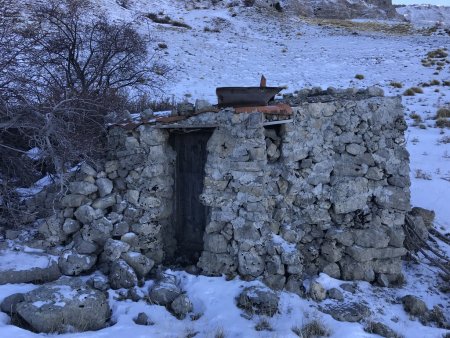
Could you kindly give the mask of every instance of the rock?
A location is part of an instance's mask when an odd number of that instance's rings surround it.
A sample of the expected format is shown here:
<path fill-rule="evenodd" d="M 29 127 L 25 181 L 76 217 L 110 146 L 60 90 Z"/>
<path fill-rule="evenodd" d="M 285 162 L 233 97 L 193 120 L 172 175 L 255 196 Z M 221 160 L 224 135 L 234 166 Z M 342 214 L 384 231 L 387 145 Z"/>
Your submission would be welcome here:
<path fill-rule="evenodd" d="M 110 284 L 112 289 L 129 288 L 136 286 L 138 282 L 137 276 L 134 270 L 133 270 L 124 260 L 120 259 L 112 263 L 110 271 L 109 278 Z"/>
<path fill-rule="evenodd" d="M 239 252 L 238 259 L 239 264 L 238 271 L 243 275 L 248 275 L 254 277 L 260 276 L 263 272 L 265 267 L 265 263 L 262 257 L 253 248 L 249 251 L 243 251 Z"/>
<path fill-rule="evenodd" d="M 104 255 L 108 261 L 115 261 L 121 257 L 122 253 L 126 252 L 130 249 L 130 245 L 126 243 L 119 240 L 114 240 L 110 238 L 108 238 L 104 246 Z"/>
<path fill-rule="evenodd" d="M 328 298 L 334 299 L 339 301 L 343 301 L 344 299 L 343 293 L 339 290 L 337 288 L 333 288 L 329 290 L 328 289 L 327 294 Z"/>
<path fill-rule="evenodd" d="M 62 229 L 64 232 L 65 233 L 69 235 L 74 233 L 80 230 L 81 227 L 79 222 L 70 218 L 66 218 L 66 219 L 63 224 Z"/>
<path fill-rule="evenodd" d="M 14 240 L 18 238 L 21 232 L 20 231 L 8 229 L 8 230 L 5 231 L 5 238 L 9 240 Z"/>
<path fill-rule="evenodd" d="M 279 296 L 273 291 L 267 288 L 260 286 L 251 286 L 245 288 L 238 297 L 237 302 L 237 306 L 243 309 L 250 314 L 265 315 L 271 317 L 275 315 L 278 310 Z"/>
<path fill-rule="evenodd" d="M 195 102 L 195 113 L 198 114 L 205 112 L 213 112 L 217 111 L 217 107 L 216 109 L 212 104 L 205 100 L 203 100 L 197 99 Z"/>
<path fill-rule="evenodd" d="M 74 212 L 74 216 L 82 223 L 84 224 L 88 224 L 90 223 L 96 218 L 97 214 L 94 209 L 90 206 L 86 205 L 82 205 Z"/>
<path fill-rule="evenodd" d="M 87 285 L 88 285 L 95 289 L 102 291 L 106 291 L 111 288 L 107 277 L 103 275 L 95 275 L 95 276 L 87 280 Z"/>
<path fill-rule="evenodd" d="M 88 198 L 84 195 L 76 194 L 67 194 L 69 195 L 65 195 L 61 200 L 61 204 L 63 207 L 70 208 L 76 208 L 82 205 L 87 199 Z"/>
<path fill-rule="evenodd" d="M 108 195 L 112 192 L 113 188 L 113 183 L 110 179 L 106 178 L 98 178 L 96 181 L 96 183 L 100 197 L 104 197 Z"/>
<path fill-rule="evenodd" d="M 334 205 L 334 209 L 337 214 L 342 214 L 352 212 L 357 210 L 362 209 L 367 205 L 367 199 L 369 195 L 368 190 L 368 179 L 361 177 L 357 177 L 352 179 L 345 178 L 339 179 L 339 183 L 337 181 L 332 190 L 331 201 Z"/>
<path fill-rule="evenodd" d="M 113 228 L 112 223 L 107 218 L 103 217 L 94 221 L 90 224 L 83 227 L 82 232 L 83 239 L 87 240 L 92 241 L 99 245 L 104 246 L 107 240 L 110 239 Z"/>
<path fill-rule="evenodd" d="M 227 251 L 228 246 L 228 242 L 224 236 L 220 234 L 215 233 L 213 234 L 205 234 L 204 237 L 204 250 L 215 253 L 226 253 Z"/>
<path fill-rule="evenodd" d="M 322 272 L 333 278 L 340 279 L 341 275 L 340 269 L 338 265 L 335 263 L 329 263 L 331 264 L 327 264 L 322 270 Z"/>
<path fill-rule="evenodd" d="M 98 330 L 105 327 L 111 313 L 106 295 L 104 293 L 86 286 L 82 279 L 74 278 L 63 278 L 58 281 L 44 285 L 30 292 L 24 294 L 24 301 L 17 304 L 17 312 L 20 316 L 35 332 L 52 333 L 61 333 L 77 331 L 82 332 L 87 331 Z"/>
<path fill-rule="evenodd" d="M 114 223 L 112 235 L 115 236 L 121 236 L 129 232 L 129 224 L 126 222 L 120 222 L 115 224 Z"/>
<path fill-rule="evenodd" d="M 304 286 L 303 285 L 303 281 L 300 276 L 294 275 L 290 275 L 286 283 L 285 289 L 286 291 L 294 293 L 303 298 L 305 297 L 305 295 L 306 291 Z"/>
<path fill-rule="evenodd" d="M 388 235 L 383 231 L 379 229 L 375 229 L 355 230 L 354 234 L 355 244 L 362 247 L 367 248 L 383 248 L 387 247 L 390 239 Z"/>
<path fill-rule="evenodd" d="M 115 194 L 112 194 L 107 196 L 96 199 L 92 204 L 92 207 L 96 209 L 106 209 L 115 205 L 116 203 L 116 198 Z"/>
<path fill-rule="evenodd" d="M 349 283 L 342 283 L 344 284 L 340 284 L 340 288 L 350 293 L 355 294 L 357 290 L 357 284 Z"/>
<path fill-rule="evenodd" d="M 428 309 L 424 301 L 423 301 L 417 297 L 412 295 L 407 295 L 401 298 L 402 302 L 405 311 L 410 314 L 414 316 L 422 317 L 423 316 L 428 312 Z"/>
<path fill-rule="evenodd" d="M 184 319 L 188 313 L 192 311 L 193 309 L 193 305 L 187 295 L 183 294 L 181 294 L 171 303 L 170 307 L 174 314 L 178 319 Z"/>
<path fill-rule="evenodd" d="M 325 300 L 326 298 L 327 293 L 323 286 L 318 282 L 316 281 L 312 281 L 310 286 L 309 293 L 312 299 L 318 302 Z"/>
<path fill-rule="evenodd" d="M 432 210 L 425 209 L 420 207 L 413 207 L 409 213 L 413 216 L 421 216 L 425 225 L 428 229 L 432 227 L 434 223 L 435 216 L 435 212 Z"/>
<path fill-rule="evenodd" d="M 382 337 L 391 338 L 401 338 L 402 336 L 397 333 L 389 327 L 386 325 L 380 322 L 368 322 L 365 327 L 364 330 L 369 333 L 376 334 Z"/>
<path fill-rule="evenodd" d="M 0 306 L 1 311 L 11 316 L 13 314 L 17 313 L 17 304 L 25 300 L 24 295 L 25 294 L 20 293 L 16 293 L 9 296 L 5 298 L 4 299 Z"/>
<path fill-rule="evenodd" d="M 147 257 L 137 252 L 129 252 L 122 254 L 122 256 L 121 256 L 127 263 L 129 265 L 134 269 L 139 278 L 143 278 L 148 274 L 155 264 L 154 261 Z"/>
<path fill-rule="evenodd" d="M 149 325 L 153 325 L 155 324 L 151 321 L 146 313 L 140 312 L 137 317 L 134 319 L 132 320 L 136 323 L 134 324 L 147 326 Z"/>
<path fill-rule="evenodd" d="M 149 291 L 149 297 L 152 302 L 156 304 L 166 306 L 170 304 L 180 295 L 181 295 L 182 291 L 177 284 L 175 277 L 169 276 L 164 276 L 163 278 L 157 281 Z"/>
<path fill-rule="evenodd" d="M 80 234 L 77 234 L 74 238 L 74 249 L 80 254 L 84 254 L 89 255 L 95 253 L 96 253 L 99 248 L 98 245 L 90 241 L 84 240 Z"/>
<path fill-rule="evenodd" d="M 35 254 L 19 252 L 0 251 L 0 285 L 6 284 L 33 283 L 44 283 L 56 280 L 61 276 L 61 273 L 57 262 L 53 257 L 42 254 Z M 22 262 L 20 266 L 15 265 L 20 262 Z"/>
<path fill-rule="evenodd" d="M 367 95 L 374 97 L 379 96 L 384 96 L 384 90 L 382 88 L 375 86 L 371 86 L 366 89 L 367 91 Z"/>
<path fill-rule="evenodd" d="M 71 276 L 75 276 L 79 275 L 84 272 L 90 271 L 97 261 L 97 257 L 92 255 L 85 255 L 77 253 L 71 250 L 68 250 L 63 252 L 59 258 L 58 263 L 59 267 L 64 275 Z"/>
<path fill-rule="evenodd" d="M 86 163 L 82 163 L 81 167 L 80 168 L 80 172 L 85 174 L 89 176 L 96 176 L 97 174 L 96 170 L 91 166 Z"/>
<path fill-rule="evenodd" d="M 71 182 L 69 185 L 69 190 L 70 190 L 72 194 L 87 195 L 89 195 L 95 192 L 97 192 L 98 189 L 96 185 L 92 183 L 82 181 L 80 182 Z"/>
<path fill-rule="evenodd" d="M 154 117 L 154 113 L 152 109 L 150 108 L 148 108 L 146 109 L 141 112 L 140 113 L 141 118 L 145 120 L 149 120 L 153 118 Z"/>
<path fill-rule="evenodd" d="M 129 289 L 127 294 L 127 298 L 130 299 L 135 302 L 139 301 L 145 298 L 146 294 L 140 289 L 136 287 L 133 287 Z"/>
<path fill-rule="evenodd" d="M 336 320 L 346 322 L 358 322 L 370 316 L 371 313 L 369 308 L 365 305 L 358 303 L 352 302 L 352 303 L 329 305 L 328 307 L 320 309 L 323 312 L 329 314 Z"/>

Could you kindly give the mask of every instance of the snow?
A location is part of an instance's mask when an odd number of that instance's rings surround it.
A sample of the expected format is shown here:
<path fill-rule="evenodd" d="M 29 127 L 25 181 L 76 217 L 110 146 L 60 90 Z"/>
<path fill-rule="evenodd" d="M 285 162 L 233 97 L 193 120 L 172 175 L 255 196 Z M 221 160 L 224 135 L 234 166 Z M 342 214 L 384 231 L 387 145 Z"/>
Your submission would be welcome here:
<path fill-rule="evenodd" d="M 8 270 L 20 271 L 29 270 L 35 268 L 44 268 L 48 267 L 50 263 L 52 258 L 48 256 L 34 255 L 29 253 L 12 251 L 4 250 L 0 252 L 0 272 Z"/>
<path fill-rule="evenodd" d="M 128 10 L 110 0 L 97 0 L 100 8 L 106 9 L 113 20 L 135 21 L 142 33 L 151 33 L 156 42 L 167 42 L 165 61 L 175 68 L 174 80 L 165 87 L 166 96 L 172 96 L 177 100 L 205 99 L 216 103 L 215 88 L 221 86 L 244 86 L 257 85 L 262 74 L 268 79 L 268 85 L 288 85 L 286 92 L 313 86 L 345 88 L 354 87 L 381 86 L 387 95 L 400 95 L 408 88 L 432 79 L 449 80 L 449 66 L 435 76 L 434 69 L 423 67 L 420 61 L 431 50 L 450 46 L 450 35 L 389 35 L 379 32 L 352 32 L 330 26 L 316 26 L 308 24 L 297 17 L 287 17 L 277 13 L 254 13 L 254 9 L 228 9 L 219 6 L 215 9 L 188 10 L 183 1 L 165 0 L 156 1 L 133 0 Z M 331 316 L 320 313 L 316 303 L 286 292 L 280 294 L 280 312 L 272 318 L 266 318 L 274 330 L 258 332 L 253 329 L 261 317 L 245 319 L 235 304 L 235 298 L 245 286 L 262 285 L 259 281 L 247 282 L 237 279 L 228 281 L 223 277 L 192 276 L 184 272 L 166 271 L 177 276 L 194 305 L 194 313 L 202 315 L 196 320 L 177 320 L 164 307 L 145 303 L 117 300 L 119 291 L 109 291 L 115 325 L 96 332 L 64 334 L 62 338 L 120 338 L 124 336 L 143 337 L 179 337 L 191 332 L 199 332 L 195 337 L 212 337 L 222 329 L 226 337 L 296 337 L 290 329 L 316 318 L 330 329 L 333 337 L 374 337 L 363 331 L 362 324 L 336 322 Z M 424 88 L 424 93 L 409 97 L 402 96 L 408 125 L 406 146 L 411 156 L 411 197 L 413 205 L 435 210 L 437 227 L 446 232 L 450 232 L 450 182 L 444 179 L 450 176 L 450 144 L 439 142 L 444 136 L 450 136 L 450 130 L 435 129 L 433 117 L 439 107 L 450 105 L 450 87 L 441 85 Z M 344 291 L 346 301 L 366 302 L 372 311 L 371 319 L 381 321 L 408 338 L 442 337 L 445 330 L 423 326 L 419 321 L 411 319 L 404 311 L 398 300 L 402 295 L 413 294 L 424 300 L 430 308 L 441 303 L 445 312 L 450 313 L 448 297 L 436 292 L 439 281 L 436 271 L 422 263 L 417 265 L 405 264 L 404 271 L 408 282 L 401 288 L 379 288 L 363 282 L 356 283 L 359 291 L 354 295 Z M 397 9 L 417 26 L 448 25 L 450 21 L 449 8 L 408 6 Z M 45 264 L 36 256 L 30 257 L 30 253 L 6 252 L 0 254 L 0 266 L 22 269 Z M 29 338 L 42 336 L 11 326 L 6 314 L 0 314 L 0 337 Z M 154 25 L 142 15 L 162 12 L 174 19 L 183 19 L 193 29 L 177 28 L 166 25 Z M 0 289 L 0 300 L 13 293 L 30 291 L 36 287 L 32 285 L 2 285 Z M 213 18 L 222 18 L 228 22 L 219 33 L 205 32 L 204 27 L 210 25 Z M 317 279 L 327 289 L 338 287 L 343 282 L 322 274 Z M 155 325 L 139 326 L 132 321 L 140 312 L 146 312 Z M 19 190 L 23 196 L 38 192 L 51 178 L 45 178 L 35 188 Z M 421 115 L 425 129 L 414 126 L 410 113 Z M 292 246 L 276 234 L 272 239 L 286 250 Z M 389 85 L 392 81 L 401 82 L 404 88 L 394 88 Z M 147 281 L 140 291 L 146 293 L 153 281 Z M 355 80 L 355 74 L 364 74 L 364 80 Z M 155 112 L 155 115 L 164 116 L 171 112 Z M 421 178 L 418 171 L 426 174 L 429 180 Z M 326 300 L 320 306 L 325 306 L 332 301 Z"/>

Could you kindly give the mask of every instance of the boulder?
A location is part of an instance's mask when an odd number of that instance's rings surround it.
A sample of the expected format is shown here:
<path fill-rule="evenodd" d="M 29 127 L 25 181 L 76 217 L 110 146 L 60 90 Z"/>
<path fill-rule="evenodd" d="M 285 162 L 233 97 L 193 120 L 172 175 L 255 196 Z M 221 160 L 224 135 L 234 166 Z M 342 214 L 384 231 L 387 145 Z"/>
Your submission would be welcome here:
<path fill-rule="evenodd" d="M 407 295 L 401 298 L 402 302 L 405 311 L 410 314 L 414 316 L 422 317 L 423 316 L 428 312 L 428 309 L 424 301 L 423 301 L 417 297 L 412 295 Z"/>
<path fill-rule="evenodd" d="M 392 329 L 386 325 L 380 322 L 368 322 L 365 328 L 364 329 L 366 332 L 378 335 L 382 337 L 391 338 L 401 338 L 402 336 L 397 333 Z"/>
<path fill-rule="evenodd" d="M 98 258 L 94 255 L 86 255 L 80 254 L 72 250 L 66 250 L 60 255 L 58 262 L 59 267 L 64 275 L 71 276 L 75 276 L 79 275 L 84 272 L 89 271 L 95 264 Z"/>
<path fill-rule="evenodd" d="M 17 312 L 17 304 L 25 300 L 24 295 L 25 294 L 20 293 L 16 293 L 9 296 L 4 299 L 0 306 L 1 311 L 11 316 L 12 314 L 16 314 Z"/>
<path fill-rule="evenodd" d="M 343 293 L 339 290 L 337 288 L 333 288 L 329 290 L 328 289 L 327 294 L 328 298 L 333 299 L 340 301 L 343 301 L 344 299 Z"/>
<path fill-rule="evenodd" d="M 61 333 L 77 331 L 80 332 L 98 330 L 105 327 L 110 317 L 111 312 L 106 295 L 104 293 L 86 286 L 83 280 L 78 278 L 63 278 L 58 281 L 44 285 L 30 292 L 24 294 L 24 301 L 17 304 L 17 312 L 22 319 L 30 326 L 33 331 L 45 333 Z"/>
<path fill-rule="evenodd" d="M 112 289 L 129 288 L 136 286 L 138 282 L 137 276 L 134 270 L 123 260 L 119 259 L 118 261 L 112 263 L 109 276 L 109 281 Z"/>
<path fill-rule="evenodd" d="M 18 252 L 0 251 L 0 285 L 6 284 L 31 283 L 43 283 L 53 281 L 59 278 L 61 274 L 58 264 L 55 258 L 44 254 Z"/>
<path fill-rule="evenodd" d="M 136 323 L 134 324 L 147 326 L 150 325 L 154 325 L 154 324 L 149 318 L 147 314 L 143 312 L 140 312 L 137 317 L 134 319 L 132 320 Z"/>
<path fill-rule="evenodd" d="M 106 240 L 106 242 L 104 246 L 104 251 L 103 253 L 106 259 L 110 261 L 115 261 L 120 258 L 121 254 L 126 252 L 130 249 L 130 245 L 126 243 L 119 240 L 114 240 L 110 238 Z"/>
<path fill-rule="evenodd" d="M 106 178 L 100 178 L 96 180 L 96 184 L 98 188 L 98 190 L 100 197 L 104 197 L 108 195 L 112 192 L 113 188 L 113 183 L 110 179 Z"/>
<path fill-rule="evenodd" d="M 63 207 L 70 208 L 80 207 L 86 200 L 87 199 L 85 195 L 77 194 L 67 194 L 69 195 L 65 195 L 61 200 L 61 204 Z"/>
<path fill-rule="evenodd" d="M 360 303 L 352 302 L 352 303 L 329 305 L 328 307 L 320 309 L 323 312 L 329 314 L 336 320 L 346 322 L 358 322 L 370 316 L 371 313 L 369 308 L 365 305 Z"/>
<path fill-rule="evenodd" d="M 82 223 L 84 224 L 88 224 L 90 223 L 96 218 L 97 214 L 93 208 L 91 206 L 87 205 L 82 205 L 74 212 L 74 216 Z"/>
<path fill-rule="evenodd" d="M 279 297 L 277 293 L 265 287 L 259 286 L 251 286 L 245 288 L 238 297 L 237 302 L 237 306 L 243 309 L 250 314 L 266 315 L 272 317 L 278 312 Z"/>
<path fill-rule="evenodd" d="M 80 228 L 80 223 L 77 221 L 70 218 L 66 218 L 63 224 L 62 228 L 63 232 L 69 235 L 74 233 L 78 231 Z"/>
<path fill-rule="evenodd" d="M 181 295 L 182 291 L 177 284 L 175 277 L 169 276 L 165 276 L 159 280 L 153 285 L 149 291 L 149 297 L 152 302 L 156 304 L 166 306 L 170 304 L 180 295 Z"/>
<path fill-rule="evenodd" d="M 193 309 L 193 305 L 188 296 L 184 294 L 180 294 L 171 304 L 170 307 L 174 315 L 179 319 L 184 319 L 188 313 L 192 311 Z"/>
<path fill-rule="evenodd" d="M 121 256 L 125 261 L 129 265 L 134 269 L 139 278 L 143 278 L 148 274 L 155 264 L 154 261 L 142 254 L 137 252 L 129 252 L 122 254 L 122 256 Z"/>
<path fill-rule="evenodd" d="M 312 299 L 319 302 L 325 300 L 326 298 L 327 293 L 325 289 L 320 283 L 316 281 L 312 281 L 310 285 L 309 293 Z"/>
<path fill-rule="evenodd" d="M 92 203 L 92 207 L 96 209 L 106 209 L 115 205 L 116 203 L 116 198 L 115 194 L 111 194 L 97 199 Z"/>

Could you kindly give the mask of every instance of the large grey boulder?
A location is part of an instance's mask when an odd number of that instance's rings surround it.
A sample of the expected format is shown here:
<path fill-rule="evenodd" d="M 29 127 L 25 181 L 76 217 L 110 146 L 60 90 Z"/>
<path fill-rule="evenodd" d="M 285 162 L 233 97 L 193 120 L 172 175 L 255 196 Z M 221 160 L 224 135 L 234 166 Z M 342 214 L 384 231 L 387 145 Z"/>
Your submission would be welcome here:
<path fill-rule="evenodd" d="M 65 250 L 60 256 L 58 262 L 59 267 L 64 275 L 71 276 L 75 276 L 79 275 L 84 272 L 89 271 L 95 264 L 98 258 L 94 255 L 86 255 L 80 254 L 72 250 Z"/>
<path fill-rule="evenodd" d="M 176 278 L 171 276 L 165 276 L 159 280 L 150 288 L 149 293 L 149 297 L 152 302 L 156 304 L 166 306 L 170 304 L 180 295 L 181 295 L 182 291 L 178 285 Z"/>
<path fill-rule="evenodd" d="M 4 299 L 0 306 L 1 311 L 7 314 L 12 315 L 17 313 L 17 305 L 25 299 L 23 294 L 21 293 L 17 293 L 9 296 Z"/>
<path fill-rule="evenodd" d="M 251 314 L 266 315 L 272 317 L 277 313 L 278 309 L 279 297 L 277 293 L 265 287 L 259 286 L 252 286 L 244 289 L 238 297 L 237 302 L 237 306 L 243 309 L 247 312 Z"/>
<path fill-rule="evenodd" d="M 126 252 L 130 249 L 130 245 L 126 243 L 119 240 L 114 240 L 110 238 L 108 239 L 107 239 L 104 246 L 104 250 L 103 254 L 107 260 L 112 261 L 114 261 L 118 259 L 122 254 L 122 253 Z"/>
<path fill-rule="evenodd" d="M 43 283 L 53 281 L 59 278 L 61 274 L 58 264 L 55 258 L 44 254 L 19 252 L 1 251 L 0 254 L 0 285 L 12 283 L 12 284 L 21 283 Z"/>
<path fill-rule="evenodd" d="M 137 276 L 134 270 L 124 261 L 124 260 L 120 259 L 112 264 L 110 271 L 109 280 L 112 289 L 129 288 L 136 286 L 138 282 Z"/>
<path fill-rule="evenodd" d="M 82 223 L 84 224 L 88 224 L 94 220 L 97 216 L 97 214 L 94 209 L 90 206 L 86 205 L 82 205 L 74 212 L 74 216 Z"/>
<path fill-rule="evenodd" d="M 16 308 L 18 314 L 35 332 L 52 333 L 61 333 L 77 331 L 81 332 L 94 330 L 98 330 L 105 327 L 110 317 L 111 312 L 106 295 L 104 293 L 86 286 L 83 280 L 76 278 L 63 278 L 56 282 L 44 285 L 30 292 L 24 294 L 24 301 L 17 304 Z"/>

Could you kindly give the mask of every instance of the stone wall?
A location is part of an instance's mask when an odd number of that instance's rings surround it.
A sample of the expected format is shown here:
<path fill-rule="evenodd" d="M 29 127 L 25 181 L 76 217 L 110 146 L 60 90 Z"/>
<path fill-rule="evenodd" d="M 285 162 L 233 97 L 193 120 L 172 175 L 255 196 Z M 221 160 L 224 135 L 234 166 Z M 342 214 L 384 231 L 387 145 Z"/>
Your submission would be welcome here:
<path fill-rule="evenodd" d="M 224 109 L 217 113 L 202 113 L 170 126 L 179 129 L 214 125 L 215 129 L 207 145 L 208 156 L 205 168 L 204 189 L 200 200 L 211 209 L 210 220 L 205 229 L 204 246 L 198 265 L 204 273 L 212 275 L 228 274 L 250 279 L 261 277 L 271 287 L 298 290 L 304 276 L 324 272 L 337 279 L 376 281 L 385 285 L 401 280 L 401 256 L 405 254 L 403 229 L 404 216 L 409 207 L 409 162 L 403 133 L 406 128 L 400 97 L 381 97 L 379 90 L 353 91 L 336 91 L 330 88 L 326 93 L 319 90 L 305 91 L 285 98 L 294 108 L 293 121 L 278 125 L 267 125 L 265 115 L 257 112 L 237 114 L 231 109 Z M 169 145 L 169 131 L 150 124 L 143 124 L 136 128 L 110 127 L 108 159 L 98 171 L 85 165 L 70 186 L 70 193 L 62 199 L 63 209 L 41 226 L 41 232 L 55 244 L 66 245 L 60 259 L 60 266 L 66 274 L 78 274 L 93 268 L 94 264 L 110 275 L 115 287 L 128 287 L 144 277 L 154 265 L 162 263 L 173 255 L 176 244 L 171 216 L 173 212 L 175 151 Z"/>

